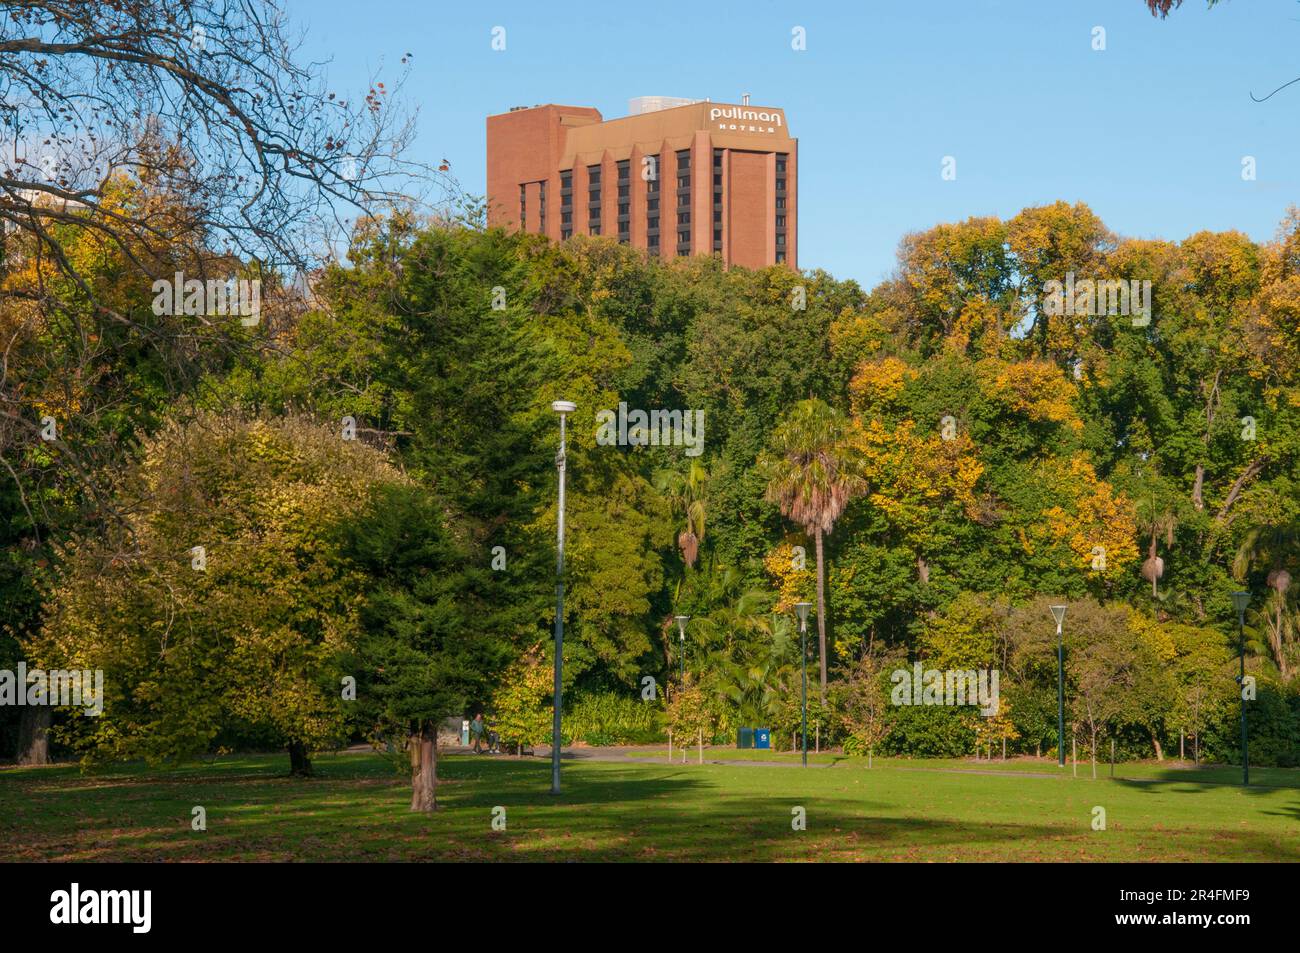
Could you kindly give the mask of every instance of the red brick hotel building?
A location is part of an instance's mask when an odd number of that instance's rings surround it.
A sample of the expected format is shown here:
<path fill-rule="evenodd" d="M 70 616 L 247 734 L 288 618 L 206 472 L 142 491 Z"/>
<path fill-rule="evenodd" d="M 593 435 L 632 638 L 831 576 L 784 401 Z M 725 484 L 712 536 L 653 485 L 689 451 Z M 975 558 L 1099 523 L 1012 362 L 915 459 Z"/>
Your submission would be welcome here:
<path fill-rule="evenodd" d="M 487 118 L 487 188 L 489 225 L 523 229 L 561 240 L 576 234 L 604 235 L 664 257 L 706 254 L 720 255 L 725 264 L 757 268 L 781 263 L 797 269 L 797 140 L 790 137 L 784 111 L 776 108 L 703 102 L 659 108 L 655 100 L 645 100 L 649 110 L 606 122 L 595 108 L 551 104 L 518 108 Z"/>

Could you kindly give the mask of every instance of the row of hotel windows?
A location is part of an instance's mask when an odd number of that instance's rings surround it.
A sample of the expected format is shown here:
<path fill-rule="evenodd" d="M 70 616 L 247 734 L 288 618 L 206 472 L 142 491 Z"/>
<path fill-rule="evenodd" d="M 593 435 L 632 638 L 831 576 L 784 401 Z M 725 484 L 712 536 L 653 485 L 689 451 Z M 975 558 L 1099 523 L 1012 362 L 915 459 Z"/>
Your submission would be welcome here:
<path fill-rule="evenodd" d="M 689 149 L 677 152 L 677 255 L 684 256 L 691 254 L 690 212 L 692 180 Z M 776 157 L 775 221 L 776 259 L 778 263 L 786 262 L 786 182 L 787 154 L 779 153 Z M 630 243 L 630 160 L 617 161 L 617 216 L 618 240 L 623 243 Z M 714 149 L 713 155 L 713 247 L 716 252 L 722 249 L 723 175 L 723 149 Z M 601 165 L 587 166 L 588 178 L 588 232 L 592 235 L 601 235 Z M 657 176 L 646 182 L 647 248 L 658 249 L 660 245 L 659 181 Z M 573 233 L 572 169 L 560 172 L 561 196 L 561 239 L 569 239 Z M 545 232 L 546 212 L 546 183 L 540 182 L 539 205 L 539 231 Z M 525 185 L 520 185 L 520 222 L 526 222 Z M 649 167 L 658 169 L 659 155 L 652 155 Z"/>

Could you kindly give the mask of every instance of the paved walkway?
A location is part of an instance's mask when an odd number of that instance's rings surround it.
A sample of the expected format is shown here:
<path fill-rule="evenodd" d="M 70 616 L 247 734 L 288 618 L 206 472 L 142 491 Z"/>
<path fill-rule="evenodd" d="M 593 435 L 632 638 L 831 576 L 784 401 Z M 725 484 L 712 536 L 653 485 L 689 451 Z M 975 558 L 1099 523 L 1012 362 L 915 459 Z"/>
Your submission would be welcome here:
<path fill-rule="evenodd" d="M 669 765 L 700 764 L 698 749 L 687 749 L 685 763 L 681 759 L 680 748 L 673 748 L 673 760 L 669 762 L 665 749 L 658 746 L 621 746 L 593 747 L 577 746 L 562 750 L 562 761 L 587 761 Z M 993 768 L 973 768 L 908 766 L 889 762 L 888 770 L 925 773 L 966 774 L 1001 777 L 1057 780 L 1073 778 L 1068 768 L 1048 771 L 1001 770 Z M 1111 779 L 1108 764 L 1105 771 L 1099 766 L 1097 779 L 1157 784 L 1192 781 L 1196 783 L 1235 786 L 1235 782 L 1214 781 L 1193 776 L 1186 778 L 1142 778 L 1117 775 Z M 711 765 L 797 768 L 802 766 L 799 760 L 782 761 L 710 758 L 706 747 L 703 763 Z M 473 754 L 472 746 L 442 745 L 439 751 L 451 754 Z M 551 752 L 548 746 L 542 745 L 533 752 L 531 757 L 549 761 Z M 833 768 L 838 766 L 838 761 L 809 761 L 808 768 Z M 372 747 L 362 744 L 345 749 L 350 752 L 372 752 Z M 649 750 L 662 750 L 666 754 L 652 757 L 645 754 Z M 1077 777 L 1091 779 L 1090 765 Z M 504 754 L 481 756 L 513 759 L 514 755 Z M 1257 784 L 1252 786 L 1264 788 L 1279 785 Z M 1170 770 L 1181 770 L 1170 765 Z"/>

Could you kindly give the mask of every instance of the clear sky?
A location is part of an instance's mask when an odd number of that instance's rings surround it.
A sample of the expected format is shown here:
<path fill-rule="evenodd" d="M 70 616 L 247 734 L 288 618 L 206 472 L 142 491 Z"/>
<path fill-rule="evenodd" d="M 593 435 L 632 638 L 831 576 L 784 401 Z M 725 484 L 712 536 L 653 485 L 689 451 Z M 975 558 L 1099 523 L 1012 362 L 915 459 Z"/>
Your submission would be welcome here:
<path fill-rule="evenodd" d="M 736 103 L 748 91 L 752 104 L 783 107 L 800 146 L 799 264 L 872 286 L 893 271 L 897 242 L 906 232 L 977 215 L 1011 216 L 1024 207 L 1061 199 L 1086 202 L 1120 235 L 1180 239 L 1201 229 L 1238 229 L 1258 240 L 1271 238 L 1289 203 L 1300 203 L 1300 82 L 1261 104 L 1251 100 L 1300 75 L 1300 4 L 1293 0 L 1228 0 L 1211 10 L 1192 0 L 1163 21 L 1152 18 L 1142 0 L 862 0 L 803 3 L 654 0 L 616 3 L 448 3 L 431 0 L 286 0 L 291 17 L 306 31 L 303 54 L 328 63 L 329 88 L 352 93 L 377 69 L 392 79 L 405 52 L 415 55 L 405 94 L 421 112 L 416 157 L 436 163 L 445 157 L 469 192 L 485 191 L 485 116 L 517 106 L 552 102 L 597 107 L 607 119 L 625 115 L 629 97 L 661 94 Z M 944 156 L 956 158 L 956 180 L 940 178 Z M 792 50 L 792 28 L 805 28 L 807 50 Z M 492 50 L 492 29 L 505 27 L 506 50 Z M 1257 179 L 1242 180 L 1244 156 L 1254 156 Z M 1094 27 L 1105 28 L 1105 51 L 1094 51 Z"/>

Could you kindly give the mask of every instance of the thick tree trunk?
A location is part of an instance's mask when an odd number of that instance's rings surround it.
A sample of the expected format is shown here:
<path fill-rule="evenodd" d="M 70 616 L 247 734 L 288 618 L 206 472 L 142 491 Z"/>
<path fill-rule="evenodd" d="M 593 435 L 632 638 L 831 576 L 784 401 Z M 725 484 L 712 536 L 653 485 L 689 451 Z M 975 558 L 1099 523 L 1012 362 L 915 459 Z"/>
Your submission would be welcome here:
<path fill-rule="evenodd" d="M 1153 730 L 1152 732 L 1152 738 L 1156 756 L 1158 761 L 1163 761 L 1163 751 L 1159 739 Z"/>
<path fill-rule="evenodd" d="M 827 687 L 827 664 L 824 585 L 823 536 L 822 532 L 819 527 L 815 532 L 815 539 L 817 570 L 817 605 L 818 611 L 817 618 L 819 643 L 820 691 L 822 702 L 824 706 Z"/>
<path fill-rule="evenodd" d="M 312 765 L 306 747 L 300 742 L 293 742 L 288 745 L 288 751 L 291 762 L 291 776 L 298 777 L 310 777 L 313 772 Z"/>
<path fill-rule="evenodd" d="M 436 797 L 436 725 L 425 725 L 420 733 L 411 735 L 412 797 L 410 811 L 431 812 L 437 810 Z"/>
<path fill-rule="evenodd" d="M 17 758 L 18 765 L 46 765 L 50 763 L 48 734 L 53 718 L 53 709 L 46 705 L 30 705 L 23 708 L 20 719 Z"/>

